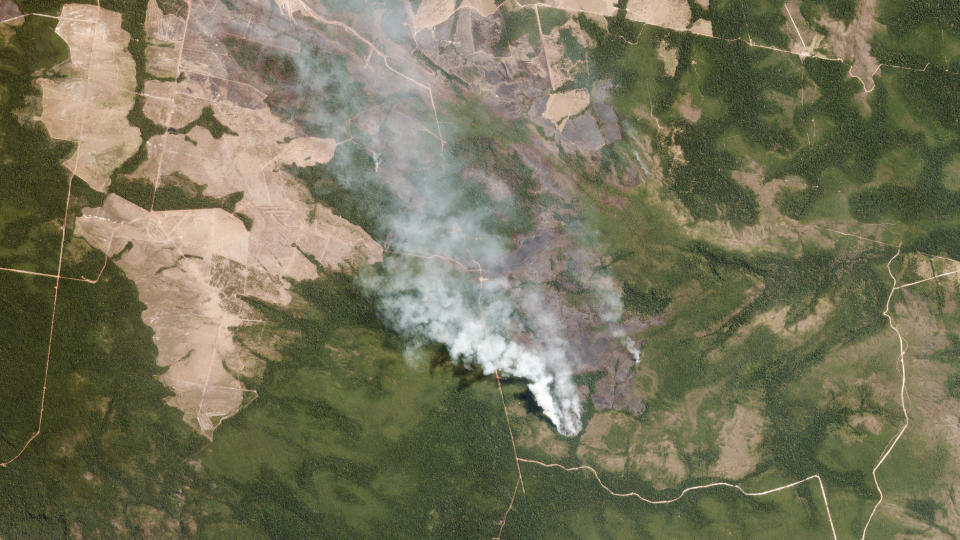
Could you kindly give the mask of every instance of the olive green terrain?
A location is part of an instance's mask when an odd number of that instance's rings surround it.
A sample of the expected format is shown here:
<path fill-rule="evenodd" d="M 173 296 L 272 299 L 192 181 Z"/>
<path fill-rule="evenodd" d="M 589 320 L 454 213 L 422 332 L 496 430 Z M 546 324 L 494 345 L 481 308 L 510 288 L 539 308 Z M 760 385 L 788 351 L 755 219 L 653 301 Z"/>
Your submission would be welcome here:
<path fill-rule="evenodd" d="M 884 310 L 905 338 L 909 426 L 876 474 L 886 498 L 870 525 L 867 538 L 956 536 L 957 407 L 960 396 L 960 318 L 956 280 L 946 276 L 891 293 L 893 274 L 900 285 L 956 269 L 947 258 L 960 260 L 960 31 L 956 13 L 938 3 L 880 0 L 871 53 L 885 64 L 869 94 L 845 64 L 752 47 L 750 41 L 785 48 L 783 2 L 725 0 L 691 8 L 714 25 L 716 39 L 640 25 L 620 15 L 601 23 L 581 15 L 541 9 L 542 29 L 574 19 L 596 45 L 584 51 L 591 70 L 572 87 L 614 80 L 613 102 L 626 138 L 593 157 L 556 156 L 556 165 L 578 179 L 575 203 L 586 225 L 602 237 L 605 266 L 622 285 L 627 315 L 654 323 L 634 337 L 644 342 L 637 383 L 648 407 L 641 417 L 595 410 L 587 400 L 583 434 L 561 439 L 537 411 L 523 381 L 504 380 L 502 401 L 496 380 L 454 364 L 440 347 L 422 351 L 418 363 L 405 358 L 407 343 L 380 322 L 374 298 L 364 294 L 346 273 L 325 273 L 317 280 L 293 284 L 296 300 L 287 309 L 249 299 L 264 323 L 236 330 L 239 344 L 269 360 L 263 373 L 244 382 L 260 396 L 207 440 L 190 429 L 163 399 L 172 394 L 157 380 L 156 351 L 134 284 L 109 260 L 98 283 L 60 281 L 42 433 L 18 460 L 0 472 L 0 536 L 9 538 L 178 536 L 257 538 L 490 538 L 502 530 L 502 538 L 831 538 L 859 538 L 879 496 L 871 472 L 901 426 L 899 347 Z M 94 278 L 105 258 L 72 234 L 72 219 L 83 207 L 100 205 L 104 197 L 73 177 L 67 223 L 63 223 L 70 173 L 59 164 L 75 145 L 50 139 L 41 124 L 32 121 L 40 94 L 35 82 L 69 54 L 49 18 L 30 17 L 0 34 L 0 266 L 55 275 L 65 226 L 63 276 Z M 0 460 L 14 456 L 36 428 L 54 300 L 52 278 L 0 272 Z M 512 149 L 536 134 L 504 140 L 502 124 L 479 107 L 442 104 L 443 119 L 460 130 L 450 149 L 464 162 L 507 180 L 521 204 L 499 209 L 498 226 L 517 233 L 533 230 L 533 213 L 556 203 L 538 194 L 530 171 Z M 345 188 L 335 180 L 347 167 L 373 176 L 373 160 L 358 146 L 325 165 L 293 170 L 318 200 L 381 239 L 377 208 L 400 204 L 389 190 Z M 234 208 L 242 193 L 212 199 L 191 178 L 165 178 L 154 200 L 153 185 L 129 176 L 145 158 L 145 148 L 114 173 L 111 190 L 149 209 Z M 726 486 L 691 492 L 673 504 L 655 505 L 604 490 L 672 500 L 685 488 L 722 480 L 759 492 L 816 475 L 823 481 L 830 518 L 817 480 L 754 498 Z M 518 39 L 538 39 L 532 10 L 509 10 L 497 54 L 507 54 Z M 122 11 L 143 88 L 143 1 L 102 6 Z M 296 78 L 292 64 L 227 41 L 226 48 L 250 68 Z M 739 406 L 761 420 L 756 446 L 740 448 L 728 435 Z M 856 1 L 803 1 L 801 12 L 852 21 Z M 514 434 L 519 457 L 567 466 L 591 465 L 600 477 L 523 462 L 523 489 L 515 494 Z M 140 100 L 129 117 L 146 139 L 163 129 L 144 117 Z M 679 52 L 676 73 L 667 76 L 656 50 L 663 41 Z M 271 96 L 271 107 L 284 112 L 307 106 L 298 96 Z M 206 111 L 194 122 L 225 138 L 232 132 Z M 23 10 L 55 13 L 62 2 L 22 2 Z M 722 464 L 729 449 L 739 448 L 746 465 L 734 470 Z M 695 122 L 683 115 L 687 101 L 701 113 Z M 579 382 L 592 386 L 600 374 L 584 374 Z M 652 444 L 665 461 L 650 461 Z M 344 129 L 317 123 L 317 131 Z M 323 68 L 345 69 L 332 59 Z"/>
<path fill-rule="evenodd" d="M 665 325 L 644 331 L 644 361 L 651 369 L 647 413 L 631 426 L 637 440 L 674 440 L 688 477 L 677 488 L 716 480 L 722 419 L 738 404 L 759 403 L 767 422 L 755 469 L 740 480 L 744 488 L 760 490 L 819 473 L 828 494 L 838 537 L 859 537 L 878 495 L 870 473 L 904 421 L 899 399 L 898 343 L 883 314 L 892 283 L 885 266 L 903 242 L 902 254 L 890 265 L 899 283 L 916 281 L 946 268 L 941 257 L 958 257 L 957 132 L 957 61 L 948 59 L 957 32 L 947 9 L 880 1 L 880 20 L 890 25 L 874 37 L 874 52 L 885 64 L 873 92 L 865 94 L 861 82 L 847 75 L 849 65 L 748 46 L 748 31 L 755 41 L 784 47 L 786 39 L 753 29 L 780 27 L 779 2 L 755 3 L 743 24 L 730 24 L 730 3 L 719 2 L 701 15 L 713 21 L 715 34 L 745 41 L 720 40 L 644 27 L 619 17 L 608 20 L 608 31 L 582 15 L 578 21 L 597 43 L 591 54 L 594 81 L 611 77 L 617 84 L 613 101 L 623 124 L 653 140 L 653 158 L 664 164 L 662 181 L 651 174 L 640 187 L 623 189 L 621 165 L 634 148 L 619 144 L 583 173 L 585 214 L 607 241 L 613 273 L 624 283 L 624 305 L 642 317 L 664 312 Z M 955 532 L 952 485 L 957 473 L 955 448 L 934 425 L 944 420 L 932 412 L 955 407 L 956 357 L 955 282 L 946 277 L 892 295 L 891 312 L 907 343 L 907 388 L 915 408 L 909 429 L 877 473 L 881 486 L 898 510 L 880 511 L 868 537 Z M 663 499 L 677 492 L 659 492 L 639 480 L 623 484 L 628 472 L 600 476 L 605 484 Z M 763 242 L 750 243 L 764 211 L 779 214 L 790 235 L 768 228 Z M 742 249 L 721 249 L 718 229 L 702 225 L 725 220 L 744 240 Z M 758 192 L 788 176 L 802 181 L 806 187 L 782 187 L 766 210 Z M 666 76 L 656 50 L 661 40 L 679 52 L 674 76 Z M 823 498 L 797 493 L 822 524 Z M 691 414 L 690 398 L 707 393 L 691 419 L 679 422 L 668 413 Z M 684 97 L 702 113 L 694 123 L 681 114 Z M 881 428 L 871 432 L 855 419 L 866 414 L 880 420 Z M 736 172 L 758 174 L 761 185 L 739 183 Z M 826 536 L 799 528 L 772 537 Z M 806 319 L 817 323 L 810 331 L 789 330 Z M 834 17 L 844 19 L 846 7 L 828 3 Z M 781 325 L 770 325 L 771 313 L 786 311 Z M 871 237 L 866 241 L 834 233 L 830 229 Z M 617 453 L 597 452 L 594 465 Z M 950 30 L 926 32 L 940 24 L 950 24 Z M 834 308 L 819 314 L 820 302 Z"/>

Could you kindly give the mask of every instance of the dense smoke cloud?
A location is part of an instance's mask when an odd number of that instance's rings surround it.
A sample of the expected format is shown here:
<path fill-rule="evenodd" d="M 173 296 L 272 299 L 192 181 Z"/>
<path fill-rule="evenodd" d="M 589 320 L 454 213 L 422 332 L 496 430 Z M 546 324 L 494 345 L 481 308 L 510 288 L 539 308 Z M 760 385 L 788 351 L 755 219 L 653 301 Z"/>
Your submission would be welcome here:
<path fill-rule="evenodd" d="M 336 153 L 342 158 L 362 146 L 376 170 L 359 168 L 354 160 L 336 160 L 328 166 L 338 183 L 362 198 L 364 193 L 388 185 L 401 202 L 397 206 L 371 209 L 380 230 L 374 232 L 388 247 L 381 271 L 362 271 L 359 283 L 378 300 L 385 322 L 416 344 L 443 343 L 456 361 L 477 364 L 487 375 L 496 371 L 529 381 L 529 389 L 545 414 L 562 434 L 572 436 L 581 430 L 581 400 L 572 377 L 579 360 L 564 334 L 564 326 L 546 298 L 548 292 L 544 283 L 518 283 L 512 273 L 510 255 L 514 245 L 508 231 L 502 233 L 503 208 L 518 207 L 510 194 L 495 201 L 485 191 L 483 180 L 464 174 L 465 166 L 450 149 L 460 138 L 454 127 L 446 123 L 443 135 L 448 145 L 443 152 L 432 128 L 436 125 L 422 95 L 396 91 L 396 77 L 388 72 L 374 75 L 372 70 L 349 74 L 337 63 L 304 55 L 299 58 L 301 75 L 311 78 L 310 88 L 328 88 L 333 99 L 349 99 L 336 89 L 356 88 L 358 78 L 366 80 L 365 108 L 351 120 L 353 141 L 339 146 Z M 620 297 L 612 283 L 587 284 L 593 291 L 607 290 L 596 297 L 603 322 L 615 326 L 621 315 Z M 313 125 L 329 125 L 343 120 L 327 102 L 314 108 L 306 122 Z M 376 96 L 371 88 L 389 89 L 390 96 Z M 613 333 L 626 344 L 632 344 L 620 330 Z M 357 111 L 356 103 L 345 103 L 343 110 Z"/>
<path fill-rule="evenodd" d="M 488 375 L 496 370 L 530 381 L 530 390 L 546 416 L 566 435 L 574 435 L 581 430 L 580 416 L 581 408 L 564 349 L 564 342 L 553 329 L 559 326 L 549 319 L 551 314 L 534 310 L 524 311 L 510 295 L 508 281 L 502 278 L 485 281 L 481 292 L 476 276 L 457 271 L 445 262 L 423 261 L 407 257 L 388 257 L 384 264 L 385 272 L 360 281 L 377 294 L 386 320 L 412 338 L 444 343 L 453 358 L 478 364 Z M 522 344 L 511 338 L 518 332 L 516 320 L 532 313 L 539 318 L 532 324 L 548 333 L 538 335 L 535 342 Z"/>
<path fill-rule="evenodd" d="M 521 291 L 512 286 L 508 274 L 490 275 L 489 268 L 505 268 L 512 244 L 509 238 L 493 231 L 491 226 L 499 217 L 485 198 L 477 196 L 475 185 L 471 186 L 451 156 L 445 155 L 428 167 L 405 169 L 400 180 L 410 195 L 398 209 L 384 209 L 378 220 L 388 248 L 381 271 L 361 273 L 360 284 L 377 298 L 385 321 L 415 344 L 442 343 L 457 361 L 479 365 L 487 375 L 496 371 L 530 381 L 530 391 L 547 417 L 566 435 L 574 435 L 581 430 L 581 404 L 571 373 L 575 360 L 570 358 L 557 316 L 544 309 L 537 290 L 544 285 L 528 285 Z M 382 170 L 398 165 L 390 159 L 402 151 L 406 159 L 412 159 L 416 146 L 395 147 L 402 143 L 394 138 L 378 137 L 367 144 L 379 149 Z M 361 182 L 384 181 L 377 176 L 352 174 L 347 170 L 337 170 L 338 181 L 362 192 L 367 186 Z M 435 157 L 438 152 L 432 148 L 423 155 Z M 410 125 L 411 130 L 422 129 L 420 125 Z M 500 200 L 497 205 L 516 203 Z"/>
<path fill-rule="evenodd" d="M 546 309 L 538 290 L 544 286 L 537 284 L 520 289 L 512 286 L 510 277 L 489 275 L 489 269 L 505 267 L 512 243 L 509 238 L 495 232 L 491 226 L 499 218 L 491 207 L 491 202 L 478 194 L 450 155 L 443 155 L 433 165 L 402 177 L 414 195 L 404 209 L 381 217 L 389 238 L 382 272 L 364 275 L 359 282 L 377 296 L 385 321 L 414 341 L 443 343 L 457 361 L 477 364 L 489 375 L 497 371 L 530 381 L 529 389 L 544 413 L 564 435 L 574 435 L 581 430 L 581 404 L 572 376 L 573 359 L 568 357 L 569 349 L 556 316 Z"/>

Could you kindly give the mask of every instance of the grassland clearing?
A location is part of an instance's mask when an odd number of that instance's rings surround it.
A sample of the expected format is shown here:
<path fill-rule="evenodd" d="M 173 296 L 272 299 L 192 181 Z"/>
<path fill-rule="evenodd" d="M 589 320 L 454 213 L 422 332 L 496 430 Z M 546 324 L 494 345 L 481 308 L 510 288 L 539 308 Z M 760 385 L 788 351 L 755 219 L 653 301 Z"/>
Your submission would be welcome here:
<path fill-rule="evenodd" d="M 89 5 L 67 4 L 63 9 L 56 31 L 67 44 L 71 52 L 70 61 L 60 68 L 60 75 L 54 78 L 38 80 L 42 93 L 40 121 L 44 123 L 53 138 L 77 141 L 77 151 L 68 163 L 68 168 L 98 191 L 107 191 L 110 173 L 136 152 L 140 137 L 139 130 L 128 122 L 126 118 L 134 103 L 134 61 L 125 50 L 130 38 L 129 34 L 121 29 L 121 14 Z"/>

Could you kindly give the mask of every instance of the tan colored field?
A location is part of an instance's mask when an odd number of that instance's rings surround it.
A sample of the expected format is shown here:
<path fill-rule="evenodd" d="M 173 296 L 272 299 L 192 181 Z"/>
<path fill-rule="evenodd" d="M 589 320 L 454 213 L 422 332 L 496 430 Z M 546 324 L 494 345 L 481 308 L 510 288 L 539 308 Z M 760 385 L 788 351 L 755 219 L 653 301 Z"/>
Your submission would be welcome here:
<path fill-rule="evenodd" d="M 600 15 L 604 17 L 608 17 L 616 15 L 617 10 L 615 1 L 609 0 L 548 0 L 541 3 L 552 7 L 569 11 L 580 12 L 585 12 L 596 15 Z"/>
<path fill-rule="evenodd" d="M 590 103 L 590 98 L 589 93 L 585 90 L 578 89 L 565 92 L 552 94 L 548 98 L 545 109 L 543 113 L 543 117 L 557 124 L 559 130 L 562 130 L 566 119 L 577 115 L 586 110 Z"/>
<path fill-rule="evenodd" d="M 627 3 L 626 14 L 627 19 L 672 29 L 677 30 L 687 30 L 691 19 L 691 9 L 685 0 L 633 0 Z"/>
<path fill-rule="evenodd" d="M 423 0 L 413 16 L 413 23 L 414 33 L 437 26 L 451 17 L 457 9 L 472 9 L 482 16 L 487 17 L 493 14 L 497 9 L 496 3 L 492 0 L 464 0 L 458 4 L 455 0 Z"/>
<path fill-rule="evenodd" d="M 77 218 L 77 234 L 113 257 L 130 242 L 132 247 L 122 255 L 117 264 L 136 283 L 140 299 L 147 307 L 142 316 L 153 329 L 159 365 L 168 368 L 160 378 L 176 392 L 167 402 L 184 411 L 186 419 L 206 434 L 216 427 L 216 418 L 228 417 L 240 409 L 246 390 L 226 369 L 223 358 L 230 355 L 234 348 L 230 327 L 240 324 L 243 313 L 235 297 L 233 306 L 223 298 L 227 283 L 240 291 L 247 276 L 243 272 L 227 275 L 221 270 L 233 261 L 246 259 L 245 229 L 239 219 L 219 209 L 160 212 L 151 213 L 111 193 L 102 208 L 84 210 L 83 216 Z M 278 285 L 274 292 L 279 297 L 281 291 Z"/>
<path fill-rule="evenodd" d="M 508 408 L 516 443 L 520 448 L 535 449 L 557 458 L 566 457 L 569 453 L 568 447 L 565 440 L 548 424 L 537 418 L 527 415 L 522 405 L 513 402 Z"/>
<path fill-rule="evenodd" d="M 876 12 L 877 4 L 876 0 L 861 0 L 857 5 L 856 15 L 852 23 L 848 26 L 841 22 L 822 18 L 816 22 L 828 29 L 827 44 L 831 47 L 833 54 L 852 63 L 850 75 L 859 79 L 867 92 L 873 91 L 875 85 L 873 77 L 881 67 L 879 61 L 871 55 L 871 47 L 870 42 L 875 31 L 882 26 L 876 20 Z"/>
<path fill-rule="evenodd" d="M 335 140 L 296 136 L 295 128 L 274 116 L 262 102 L 263 94 L 244 84 L 209 76 L 202 58 L 191 59 L 190 72 L 179 82 L 146 81 L 144 113 L 160 125 L 177 127 L 193 122 L 205 107 L 211 107 L 215 117 L 233 131 L 217 139 L 200 126 L 183 135 L 165 132 L 147 141 L 147 159 L 131 177 L 158 186 L 162 179 L 175 177 L 207 186 L 203 194 L 219 198 L 241 190 L 244 195 L 235 211 L 251 219 L 249 231 L 238 217 L 221 209 L 149 211 L 111 193 L 102 208 L 87 208 L 76 221 L 76 234 L 111 256 L 120 254 L 117 263 L 136 284 L 142 301 L 147 306 L 142 318 L 154 330 L 159 364 L 169 369 L 160 378 L 175 391 L 169 402 L 183 411 L 185 420 L 207 436 L 255 395 L 239 382 L 237 375 L 252 376 L 261 368 L 259 359 L 238 349 L 233 337 L 235 327 L 255 323 L 240 296 L 251 296 L 282 305 L 290 301 L 288 278 L 299 280 L 316 278 L 319 271 L 311 258 L 326 267 L 357 266 L 380 259 L 382 250 L 363 230 L 313 202 L 306 188 L 282 169 L 286 165 L 309 166 L 330 161 L 337 147 Z M 83 46 L 93 47 L 95 62 L 80 65 L 90 85 L 108 84 L 109 88 L 132 89 L 135 83 L 132 61 L 123 49 L 129 36 L 118 31 L 120 15 L 90 7 L 67 7 L 64 12 L 101 21 L 82 24 L 108 26 L 111 48 L 77 40 L 78 31 L 69 30 L 72 57 L 83 58 Z M 151 1 L 147 27 L 149 31 L 148 65 L 164 74 L 179 73 L 185 68 L 179 52 L 186 22 L 172 15 L 162 16 Z M 93 160 L 102 176 L 97 188 L 106 190 L 109 172 L 126 159 L 126 150 L 111 155 L 112 161 L 97 153 L 99 138 L 88 141 L 89 131 L 71 132 L 81 138 L 80 169 Z M 123 126 L 107 129 L 106 124 L 123 122 L 133 94 L 96 93 L 100 103 L 108 97 L 130 99 L 107 111 L 95 109 L 100 136 L 114 141 Z M 56 109 L 56 86 L 44 86 L 44 110 L 55 129 L 68 129 L 64 109 Z M 132 128 L 132 153 L 139 141 L 139 132 Z M 176 58 L 165 51 L 177 51 Z"/>
<path fill-rule="evenodd" d="M 648 430 L 645 423 L 643 428 L 636 418 L 622 412 L 604 411 L 595 414 L 588 423 L 581 437 L 577 450 L 577 456 L 584 462 L 611 472 L 622 472 L 628 469 L 637 472 L 659 489 L 672 488 L 687 477 L 687 471 L 673 438 L 662 431 L 661 425 Z M 652 424 L 657 425 L 659 421 L 653 420 Z"/>
<path fill-rule="evenodd" d="M 708 20 L 704 19 L 698 19 L 689 27 L 689 31 L 694 34 L 702 35 L 706 36 L 713 37 L 712 26 L 712 22 Z"/>
<path fill-rule="evenodd" d="M 658 46 L 657 51 L 658 56 L 662 62 L 664 67 L 664 71 L 667 76 L 674 77 L 678 63 L 678 53 L 677 48 L 669 47 L 666 41 L 661 41 Z"/>
<path fill-rule="evenodd" d="M 658 489 L 668 489 L 676 486 L 687 477 L 685 466 L 673 441 L 665 438 L 657 442 L 648 442 L 641 447 L 637 447 L 631 459 L 630 467 L 639 471 L 643 477 L 649 481 Z"/>
<path fill-rule="evenodd" d="M 561 32 L 569 32 L 582 47 L 589 48 L 595 46 L 591 38 L 584 32 L 576 21 L 571 19 L 561 25 L 551 28 L 549 33 L 542 35 L 542 41 L 550 79 L 551 89 L 556 90 L 565 83 L 575 79 L 578 74 L 585 73 L 589 68 L 586 60 L 573 60 L 566 55 L 565 47 L 560 38 Z"/>
<path fill-rule="evenodd" d="M 183 38 L 186 27 L 184 20 L 172 14 L 164 15 L 157 5 L 155 0 L 151 0 L 148 5 L 145 23 L 145 29 L 149 37 L 145 52 L 147 57 L 146 70 L 157 77 L 170 78 L 177 78 L 179 74 L 179 65 L 180 49 L 177 45 Z M 147 81 L 148 84 L 155 81 Z"/>
<path fill-rule="evenodd" d="M 763 438 L 763 431 L 766 421 L 756 408 L 741 405 L 737 405 L 733 416 L 724 423 L 720 431 L 719 437 L 720 455 L 712 470 L 714 474 L 728 478 L 735 479 L 740 478 L 753 471 L 760 462 L 759 448 Z"/>
<path fill-rule="evenodd" d="M 40 118 L 53 138 L 78 141 L 78 151 L 64 162 L 68 168 L 98 191 L 107 191 L 110 173 L 134 153 L 139 145 L 140 133 L 126 118 L 134 103 L 135 77 L 135 63 L 126 49 L 131 35 L 120 29 L 121 17 L 119 13 L 99 9 L 92 5 L 68 4 L 63 9 L 56 31 L 67 44 L 70 51 L 70 61 L 59 68 L 59 76 L 54 79 L 39 79 L 38 83 L 42 90 L 42 113 Z"/>
<path fill-rule="evenodd" d="M 693 105 L 691 96 L 689 94 L 685 94 L 678 100 L 676 105 L 678 110 L 685 119 L 693 123 L 696 123 L 702 115 L 702 110 Z"/>
<path fill-rule="evenodd" d="M 608 411 L 598 413 L 591 418 L 582 435 L 577 450 L 577 456 L 582 460 L 593 463 L 606 470 L 614 472 L 623 472 L 626 466 L 629 455 L 628 448 L 611 448 L 605 439 L 613 429 L 619 429 L 630 435 L 637 429 L 637 421 L 623 413 Z M 629 443 L 629 438 L 624 442 Z"/>
<path fill-rule="evenodd" d="M 849 74 L 861 81 L 866 92 L 872 91 L 875 86 L 873 78 L 880 68 L 879 61 L 871 55 L 871 41 L 874 33 L 883 26 L 877 22 L 877 0 L 864 0 L 858 3 L 854 19 L 849 26 L 842 21 L 834 20 L 824 15 L 813 21 L 807 21 L 801 13 L 798 2 L 788 2 L 783 5 L 783 12 L 787 19 L 781 30 L 789 39 L 789 51 L 802 56 L 811 56 L 842 59 L 852 65 Z"/>

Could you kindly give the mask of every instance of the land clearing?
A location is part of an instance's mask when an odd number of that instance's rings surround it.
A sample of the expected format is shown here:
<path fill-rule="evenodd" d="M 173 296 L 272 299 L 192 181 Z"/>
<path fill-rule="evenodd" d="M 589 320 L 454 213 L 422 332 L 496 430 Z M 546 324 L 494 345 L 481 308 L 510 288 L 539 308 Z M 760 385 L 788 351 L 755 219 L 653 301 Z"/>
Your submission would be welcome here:
<path fill-rule="evenodd" d="M 111 172 L 135 153 L 140 143 L 140 131 L 128 122 L 127 116 L 134 103 L 136 85 L 134 60 L 127 51 L 130 35 L 121 29 L 121 14 L 90 5 L 70 4 L 64 6 L 56 31 L 70 48 L 70 61 L 58 69 L 58 76 L 53 79 L 38 79 L 42 92 L 42 112 L 40 118 L 53 138 L 77 141 L 78 147 L 75 155 L 66 160 L 66 167 L 96 190 L 104 192 L 109 185 Z"/>
<path fill-rule="evenodd" d="M 760 462 L 759 450 L 763 437 L 763 431 L 767 422 L 759 412 L 758 407 L 752 406 L 737 405 L 732 417 L 725 421 L 720 431 L 718 441 L 720 448 L 720 455 L 711 472 L 725 478 L 738 479 L 753 471 Z"/>
<path fill-rule="evenodd" d="M 551 28 L 549 32 L 541 35 L 543 47 L 543 53 L 545 58 L 552 90 L 557 90 L 566 83 L 576 80 L 579 76 L 586 75 L 589 71 L 589 66 L 585 53 L 579 58 L 572 49 L 582 48 L 583 51 L 595 46 L 592 40 L 574 19 L 570 19 L 561 25 Z"/>
<path fill-rule="evenodd" d="M 562 131 L 567 119 L 575 116 L 583 112 L 590 105 L 590 97 L 587 91 L 578 89 L 565 92 L 551 94 L 547 100 L 546 107 L 543 113 L 543 117 L 556 124 L 558 131 Z"/>
<path fill-rule="evenodd" d="M 459 9 L 471 9 L 477 12 L 481 17 L 488 17 L 497 11 L 497 6 L 494 0 L 464 0 L 459 2 L 455 0 L 423 0 L 413 16 L 413 34 L 415 35 L 424 29 L 432 29 L 450 18 Z"/>
<path fill-rule="evenodd" d="M 664 71 L 667 76 L 672 77 L 675 75 L 678 64 L 678 51 L 676 48 L 670 47 L 666 41 L 661 41 L 657 48 L 657 54 L 663 64 Z"/>
<path fill-rule="evenodd" d="M 877 0 L 861 0 L 857 3 L 856 16 L 850 25 L 824 17 L 816 22 L 828 30 L 826 41 L 832 50 L 833 54 L 852 63 L 849 75 L 860 80 L 866 92 L 871 92 L 875 87 L 874 77 L 880 69 L 880 63 L 871 53 L 871 43 L 874 33 L 883 26 L 876 21 L 877 9 Z"/>
<path fill-rule="evenodd" d="M 76 234 L 110 255 L 136 284 L 146 309 L 142 319 L 154 330 L 159 364 L 167 369 L 160 379 L 176 393 L 168 402 L 184 412 L 184 420 L 209 438 L 222 420 L 236 413 L 256 394 L 243 387 L 238 377 L 253 377 L 262 367 L 256 356 L 241 353 L 234 340 L 234 328 L 251 323 L 250 310 L 241 298 L 247 296 L 283 306 L 291 302 L 288 279 L 303 280 L 317 278 L 319 268 L 348 269 L 381 259 L 381 248 L 364 231 L 311 200 L 306 188 L 284 170 L 285 165 L 309 166 L 330 161 L 337 147 L 335 140 L 297 136 L 296 129 L 273 115 L 263 102 L 263 94 L 244 84 L 209 75 L 208 71 L 220 73 L 220 59 L 204 56 L 215 63 L 207 67 L 192 59 L 189 73 L 178 82 L 147 80 L 144 114 L 162 126 L 188 126 L 208 110 L 226 132 L 217 134 L 199 124 L 183 135 L 166 131 L 147 140 L 147 155 L 129 180 L 158 188 L 172 178 L 203 184 L 205 196 L 220 198 L 240 192 L 242 196 L 232 213 L 218 208 L 153 211 L 151 200 L 142 207 L 111 193 L 102 208 L 86 208 L 76 222 Z M 185 18 L 159 15 L 153 6 L 149 14 L 150 66 L 165 75 L 182 71 L 180 52 L 190 44 L 171 40 L 190 35 Z M 96 81 L 105 80 L 130 90 L 135 86 L 132 59 L 121 69 L 108 69 L 105 59 L 86 75 Z M 139 139 L 138 131 L 127 123 L 125 109 L 116 121 L 126 126 L 109 132 L 112 139 L 126 128 Z M 95 149 L 81 140 L 80 164 Z M 168 50 L 177 51 L 177 65 L 170 66 Z M 119 27 L 119 13 L 104 18 Z M 83 48 L 71 47 L 72 57 L 82 56 Z M 120 163 L 112 162 L 102 170 L 108 173 Z M 85 46 L 100 51 L 96 41 Z M 96 187 L 106 189 L 108 179 Z M 79 13 L 90 13 L 87 5 Z"/>
<path fill-rule="evenodd" d="M 640 22 L 680 31 L 688 30 L 691 19 L 691 10 L 686 0 L 633 0 L 627 3 L 626 12 L 626 18 L 633 21 Z"/>
<path fill-rule="evenodd" d="M 638 428 L 636 420 L 623 413 L 605 411 L 595 415 L 587 425 L 585 430 L 580 438 L 580 443 L 577 449 L 577 455 L 581 460 L 591 462 L 606 470 L 614 472 L 623 472 L 630 456 L 629 447 L 634 433 Z"/>

